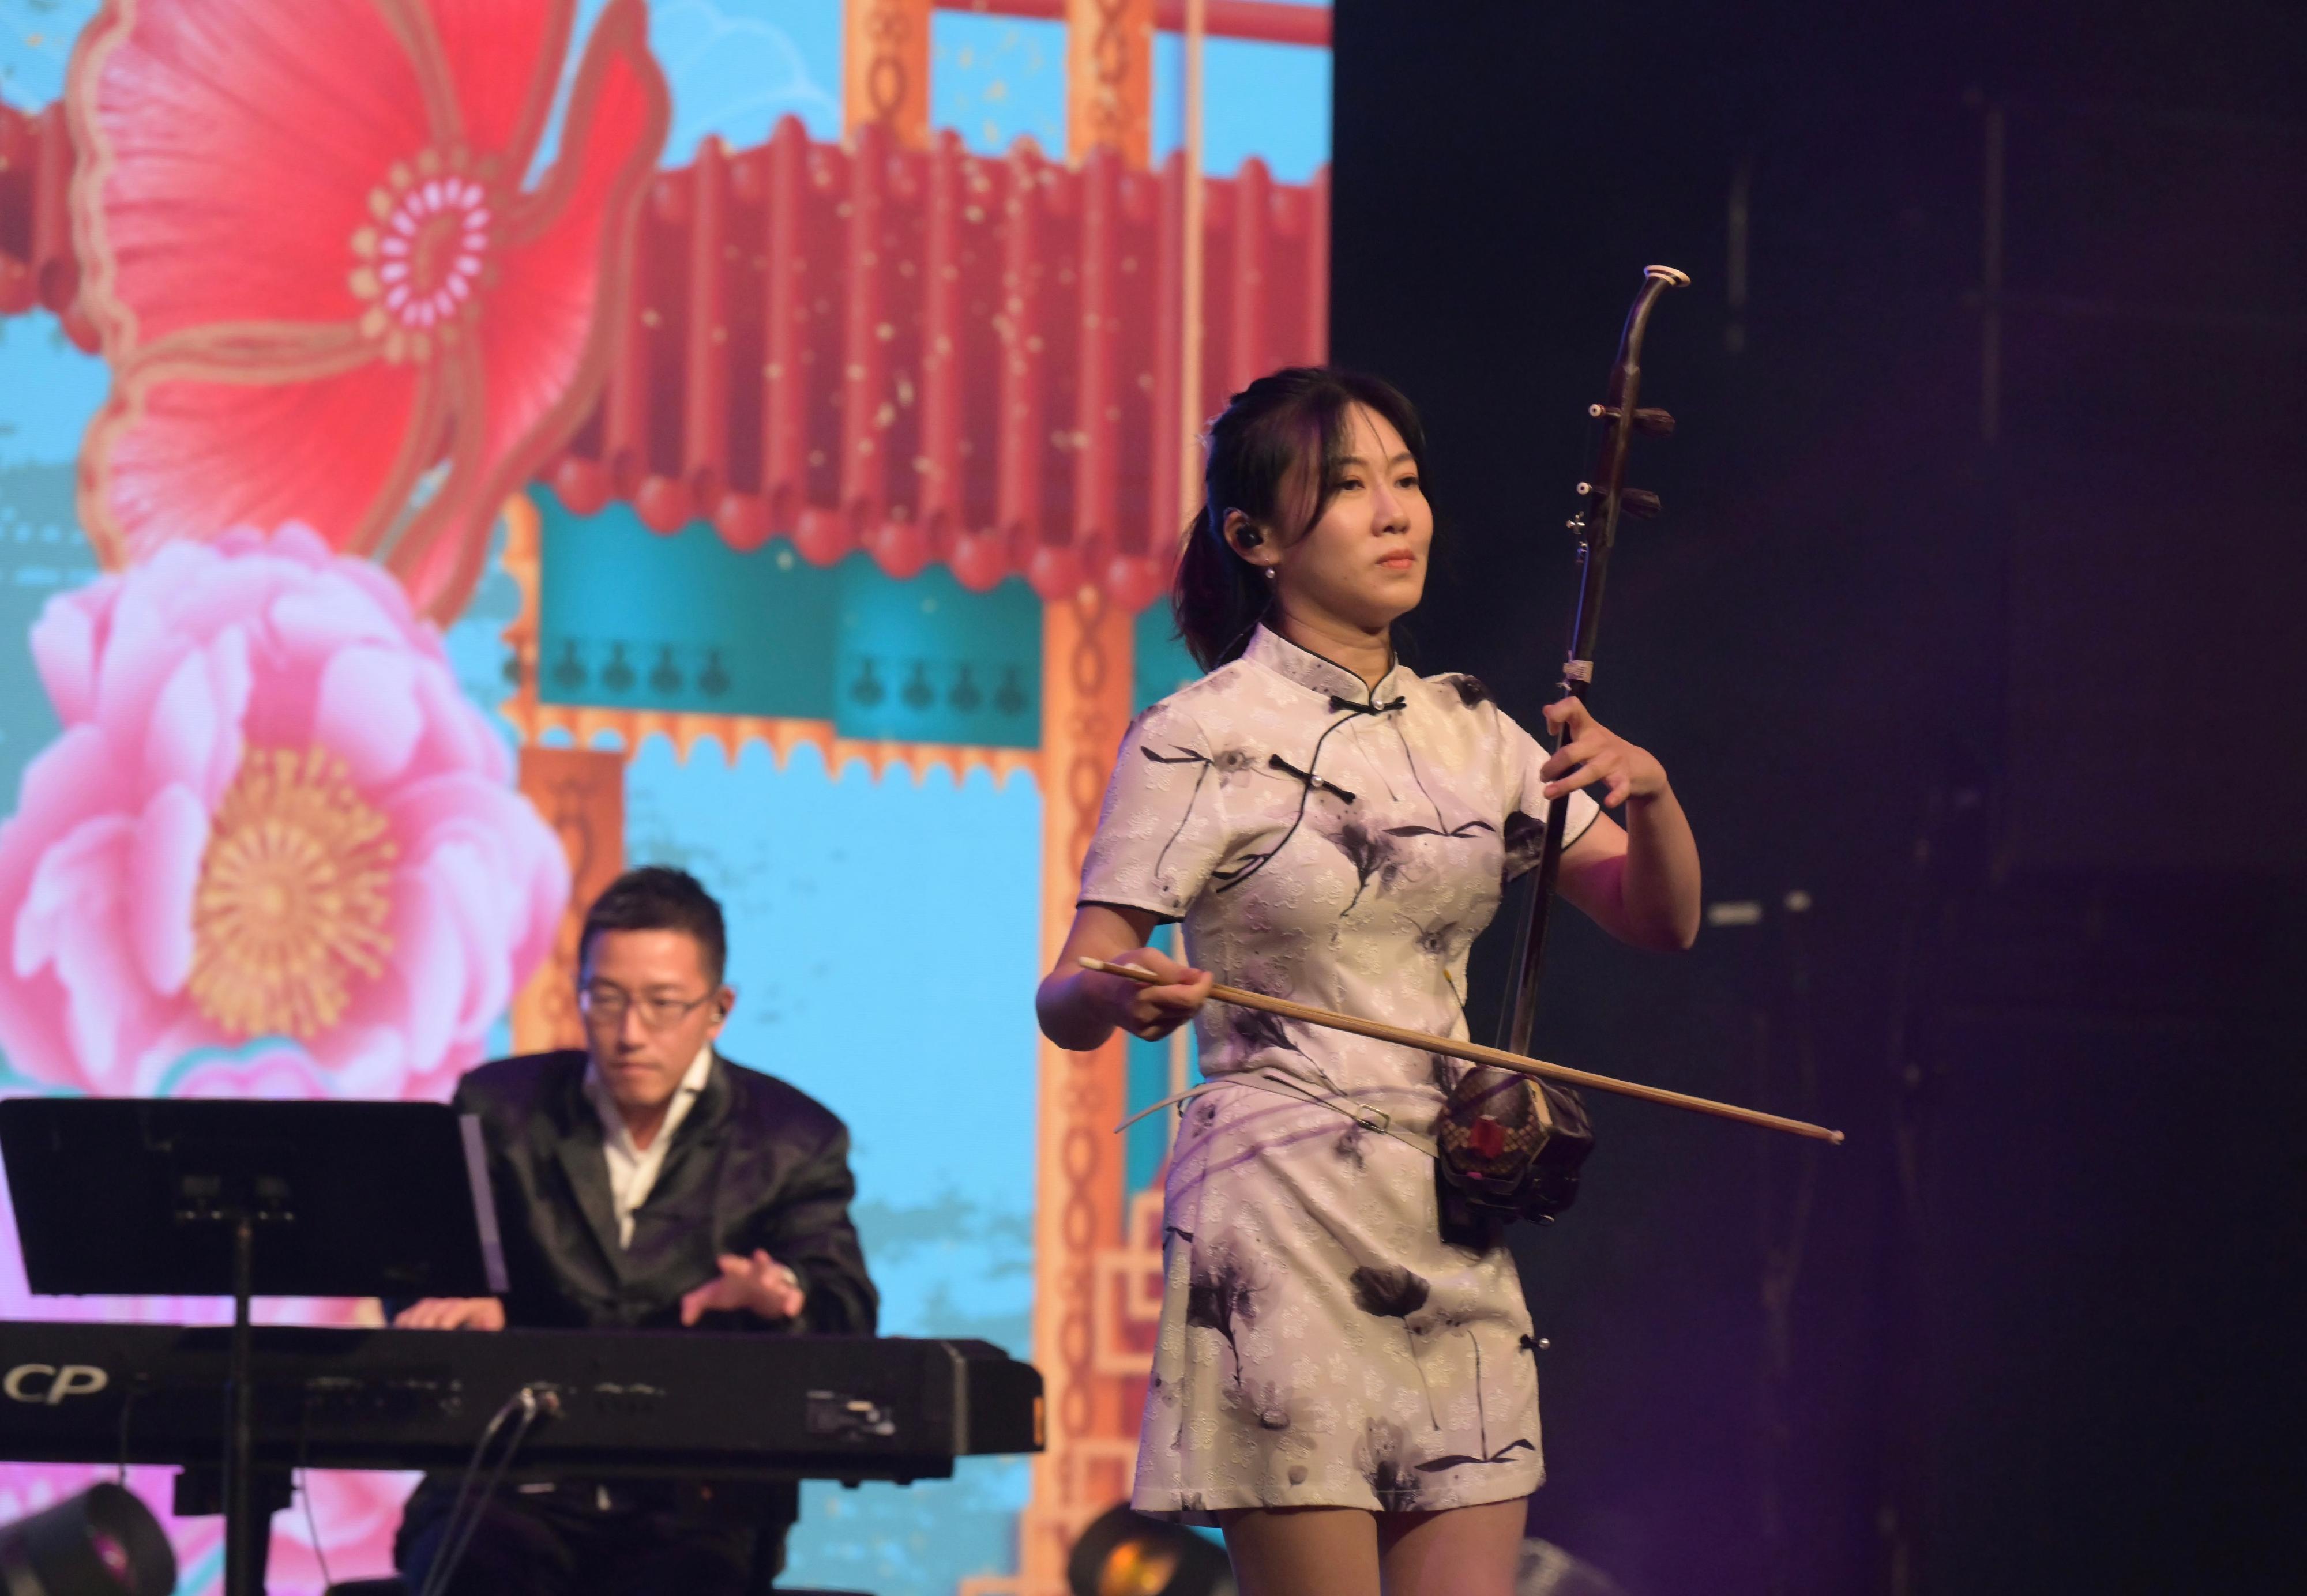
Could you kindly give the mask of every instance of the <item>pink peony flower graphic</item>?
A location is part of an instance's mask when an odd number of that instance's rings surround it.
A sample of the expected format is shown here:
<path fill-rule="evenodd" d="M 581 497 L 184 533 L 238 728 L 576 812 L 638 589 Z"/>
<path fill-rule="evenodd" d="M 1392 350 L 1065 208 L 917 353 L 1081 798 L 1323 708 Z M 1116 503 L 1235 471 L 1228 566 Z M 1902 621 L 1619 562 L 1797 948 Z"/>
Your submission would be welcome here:
<path fill-rule="evenodd" d="M 231 1054 L 193 1054 L 178 1061 L 154 1087 L 158 1097 L 235 1100 L 311 1100 L 332 1097 L 330 1079 L 295 1044 L 261 1042 Z"/>
<path fill-rule="evenodd" d="M 85 307 L 116 380 L 81 452 L 81 518 L 108 567 L 141 560 L 167 541 L 225 526 L 302 519 L 339 549 L 380 559 L 406 582 L 421 610 L 445 623 L 460 610 L 481 571 L 494 508 L 581 422 L 605 373 L 630 271 L 631 220 L 663 141 L 670 105 L 639 0 L 611 0 L 573 75 L 556 164 L 528 184 L 571 37 L 576 0 L 107 0 L 77 45 L 64 99 L 78 160 L 70 196 Z M 403 521 L 419 477 L 445 463 L 438 487 Z"/>
<path fill-rule="evenodd" d="M 17 813 L 0 828 L 0 1051 L 22 1076 L 107 1096 L 204 1089 L 184 1061 L 215 1054 L 221 1071 L 301 1077 L 262 1088 L 289 1095 L 435 1097 L 481 1055 L 487 1031 L 548 950 L 570 888 L 565 856 L 552 831 L 511 784 L 510 752 L 454 681 L 439 636 L 386 573 L 292 525 L 270 537 L 248 531 L 166 545 L 142 565 L 51 601 L 31 634 L 35 660 L 64 733 L 26 769 Z M 246 1045 L 264 1037 L 293 1040 L 302 1054 L 284 1060 Z"/>

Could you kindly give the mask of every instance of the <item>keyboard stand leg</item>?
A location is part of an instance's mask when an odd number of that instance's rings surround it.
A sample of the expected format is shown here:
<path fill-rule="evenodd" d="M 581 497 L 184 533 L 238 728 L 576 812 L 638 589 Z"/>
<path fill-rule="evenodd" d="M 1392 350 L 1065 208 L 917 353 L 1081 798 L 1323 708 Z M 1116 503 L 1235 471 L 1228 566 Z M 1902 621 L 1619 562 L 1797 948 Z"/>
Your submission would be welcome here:
<path fill-rule="evenodd" d="M 293 1505 L 294 1477 L 286 1471 L 258 1469 L 251 1474 L 251 1528 L 246 1558 L 255 1590 L 262 1592 L 267 1575 L 272 1515 Z M 181 1467 L 175 1481 L 172 1511 L 176 1517 L 218 1515 L 225 1512 L 225 1493 L 221 1470 L 215 1464 L 202 1464 Z"/>

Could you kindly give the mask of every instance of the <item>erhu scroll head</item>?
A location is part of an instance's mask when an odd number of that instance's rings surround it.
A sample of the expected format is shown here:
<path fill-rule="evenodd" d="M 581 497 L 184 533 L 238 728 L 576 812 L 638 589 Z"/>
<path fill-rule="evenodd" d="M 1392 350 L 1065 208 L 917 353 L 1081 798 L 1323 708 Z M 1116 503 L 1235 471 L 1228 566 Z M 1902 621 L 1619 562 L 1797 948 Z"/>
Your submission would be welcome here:
<path fill-rule="evenodd" d="M 1682 287 L 1690 286 L 1691 278 L 1686 273 L 1669 266 L 1654 264 L 1644 267 L 1644 277 L 1665 280 L 1670 286 Z"/>

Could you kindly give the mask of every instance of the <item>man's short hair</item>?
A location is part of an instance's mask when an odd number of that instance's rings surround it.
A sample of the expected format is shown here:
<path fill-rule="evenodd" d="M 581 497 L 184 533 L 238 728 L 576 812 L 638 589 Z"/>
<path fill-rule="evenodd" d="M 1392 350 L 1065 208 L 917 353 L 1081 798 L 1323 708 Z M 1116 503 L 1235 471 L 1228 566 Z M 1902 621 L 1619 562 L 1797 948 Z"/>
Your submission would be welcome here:
<path fill-rule="evenodd" d="M 716 986 L 722 980 L 725 960 L 726 935 L 722 908 L 692 875 L 678 868 L 647 865 L 623 873 L 603 892 L 587 912 L 579 943 L 579 969 L 583 970 L 594 935 L 607 931 L 668 930 L 689 935 L 699 943 L 709 978 Z"/>

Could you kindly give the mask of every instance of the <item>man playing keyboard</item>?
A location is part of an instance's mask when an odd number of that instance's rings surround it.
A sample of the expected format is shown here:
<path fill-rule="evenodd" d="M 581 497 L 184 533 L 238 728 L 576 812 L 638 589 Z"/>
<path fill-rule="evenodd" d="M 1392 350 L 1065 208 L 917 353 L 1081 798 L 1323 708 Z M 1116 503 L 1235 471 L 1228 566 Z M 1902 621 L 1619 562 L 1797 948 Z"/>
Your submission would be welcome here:
<path fill-rule="evenodd" d="M 684 1327 L 768 1334 L 871 1334 L 878 1303 L 847 1210 L 854 1191 L 843 1122 L 791 1085 L 720 1058 L 714 1047 L 735 995 L 723 981 L 726 936 L 720 906 L 687 873 L 652 866 L 620 876 L 589 909 L 580 941 L 577 994 L 587 1047 L 484 1063 L 459 1082 L 454 1105 L 479 1117 L 486 1141 L 510 1284 L 504 1298 L 429 1299 L 401 1308 L 392 1322 L 403 1327 L 495 1330 L 506 1327 Z M 739 1596 L 766 1587 L 782 1564 L 784 1536 L 798 1514 L 793 1485 L 561 1480 L 504 1485 L 490 1499 L 446 1589 L 450 1596 L 622 1596 L 677 1590 L 686 1596 Z M 432 1474 L 409 1499 L 395 1554 L 412 1591 L 421 1590 L 442 1549 L 459 1478 Z"/>

